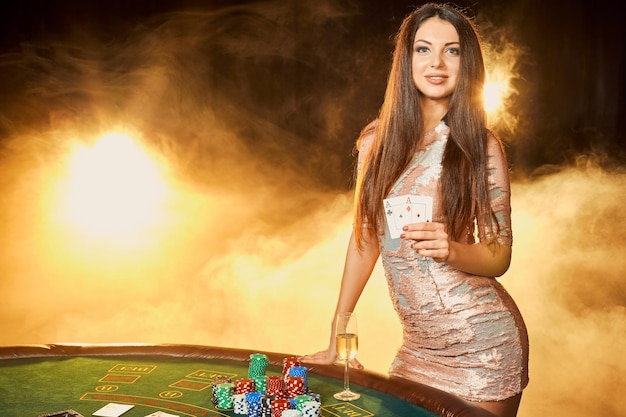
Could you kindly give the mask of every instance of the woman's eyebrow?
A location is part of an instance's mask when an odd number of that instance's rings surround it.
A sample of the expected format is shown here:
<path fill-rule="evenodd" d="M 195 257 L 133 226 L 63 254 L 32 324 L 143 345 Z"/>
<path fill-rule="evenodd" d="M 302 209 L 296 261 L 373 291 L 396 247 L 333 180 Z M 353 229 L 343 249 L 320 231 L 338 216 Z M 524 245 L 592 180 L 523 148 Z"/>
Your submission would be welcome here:
<path fill-rule="evenodd" d="M 418 42 L 429 44 L 427 45 L 432 45 L 432 42 L 422 39 L 416 39 L 414 43 L 415 44 L 420 43 Z M 446 46 L 454 45 L 456 44 L 460 44 L 460 42 L 458 41 L 452 41 L 444 44 Z"/>

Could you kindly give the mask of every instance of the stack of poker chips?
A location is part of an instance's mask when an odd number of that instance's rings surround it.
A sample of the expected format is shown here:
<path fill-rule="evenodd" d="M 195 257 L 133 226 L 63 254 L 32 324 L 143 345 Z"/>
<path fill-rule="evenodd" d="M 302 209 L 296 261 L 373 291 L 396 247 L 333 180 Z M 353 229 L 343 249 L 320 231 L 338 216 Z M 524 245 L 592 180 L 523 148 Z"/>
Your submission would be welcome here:
<path fill-rule="evenodd" d="M 284 395 L 285 387 L 283 378 L 278 375 L 273 376 L 267 376 L 266 379 L 267 386 L 266 387 L 266 394 L 270 396 L 280 397 Z"/>
<path fill-rule="evenodd" d="M 215 393 L 217 400 L 216 408 L 224 410 L 231 409 L 233 408 L 234 384 L 229 382 L 216 385 Z"/>
<path fill-rule="evenodd" d="M 285 410 L 289 410 L 291 406 L 291 402 L 288 399 L 284 398 L 275 398 L 275 399 L 271 401 L 271 416 L 274 417 L 282 417 L 282 415 Z"/>
<path fill-rule="evenodd" d="M 223 383 L 230 383 L 232 379 L 226 376 L 216 376 L 212 382 L 212 403 L 216 406 L 218 402 L 217 395 L 217 386 Z"/>
<path fill-rule="evenodd" d="M 262 417 L 272 417 L 271 409 L 271 405 L 273 398 L 273 397 L 265 395 L 264 394 L 261 398 L 261 407 L 259 416 Z"/>
<path fill-rule="evenodd" d="M 308 390 L 307 372 L 307 368 L 303 366 L 297 365 L 299 366 L 293 366 L 289 369 L 288 374 L 288 376 L 295 376 L 302 377 L 305 384 L 305 390 Z"/>
<path fill-rule="evenodd" d="M 255 392 L 257 391 L 246 394 L 246 403 L 247 401 L 246 413 L 248 417 L 259 417 L 261 413 L 261 402 L 263 395 L 261 392 Z"/>
<path fill-rule="evenodd" d="M 297 357 L 293 356 L 292 357 L 288 357 L 284 359 L 283 360 L 283 365 L 282 374 L 285 380 L 290 373 L 290 369 L 293 367 L 301 365 L 299 360 Z"/>
<path fill-rule="evenodd" d="M 288 376 L 287 381 L 285 385 L 285 389 L 287 397 L 293 398 L 299 395 L 305 394 L 306 391 L 304 378 L 300 376 Z"/>
<path fill-rule="evenodd" d="M 234 394 L 245 394 L 256 391 L 256 384 L 252 378 L 241 378 L 234 381 Z"/>
<path fill-rule="evenodd" d="M 249 356 L 250 360 L 248 372 L 248 377 L 254 381 L 255 385 L 255 389 L 260 392 L 266 391 L 266 369 L 269 363 L 268 359 L 266 355 L 261 353 L 254 353 Z"/>
<path fill-rule="evenodd" d="M 320 417 L 321 407 L 320 395 L 309 392 L 307 381 L 306 368 L 300 365 L 296 357 L 284 358 L 282 375 L 266 375 L 266 369 L 269 364 L 266 354 L 256 353 L 250 355 L 250 362 L 247 376 L 233 381 L 225 377 L 217 377 L 213 384 L 213 401 L 218 409 L 232 409 L 235 414 L 250 417 Z"/>
<path fill-rule="evenodd" d="M 306 368 L 301 365 L 297 357 L 288 357 L 283 360 L 283 368 L 282 372 L 285 385 L 286 395 L 291 398 L 304 393 L 308 391 L 308 388 L 306 378 Z"/>
<path fill-rule="evenodd" d="M 232 398 L 233 410 L 235 414 L 247 415 L 248 413 L 248 403 L 246 398 L 246 394 L 241 394 L 233 393 Z"/>
<path fill-rule="evenodd" d="M 265 376 L 266 369 L 269 363 L 268 359 L 266 355 L 261 353 L 254 353 L 250 355 L 250 362 L 248 372 L 248 377 L 252 378 L 260 376 Z"/>

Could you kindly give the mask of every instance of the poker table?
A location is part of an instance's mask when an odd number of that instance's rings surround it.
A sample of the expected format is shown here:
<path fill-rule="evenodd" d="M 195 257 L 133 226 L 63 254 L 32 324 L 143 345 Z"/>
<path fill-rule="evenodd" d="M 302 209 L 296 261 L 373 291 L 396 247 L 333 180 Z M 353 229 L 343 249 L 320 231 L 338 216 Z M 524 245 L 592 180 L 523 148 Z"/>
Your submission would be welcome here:
<path fill-rule="evenodd" d="M 294 355 L 217 347 L 189 345 L 87 345 L 52 344 L 46 345 L 11 346 L 0 347 L 0 413 L 1 417 L 74 416 L 89 416 L 102 407 L 110 403 L 134 405 L 132 409 L 124 413 L 123 417 L 143 417 L 159 411 L 175 415 L 195 417 L 242 416 L 231 410 L 218 409 L 212 402 L 212 382 L 216 376 L 226 376 L 234 380 L 247 376 L 251 354 L 261 353 L 267 355 L 269 364 L 266 370 L 266 375 L 282 375 L 283 360 Z M 394 416 L 431 417 L 435 416 L 458 417 L 486 417 L 492 415 L 454 396 L 428 386 L 363 370 L 350 369 L 350 383 L 352 390 L 361 393 L 361 398 L 352 402 L 342 402 L 334 399 L 332 394 L 343 389 L 343 367 L 334 365 L 303 365 L 307 367 L 308 389 L 320 396 L 322 417 L 347 417 Z"/>

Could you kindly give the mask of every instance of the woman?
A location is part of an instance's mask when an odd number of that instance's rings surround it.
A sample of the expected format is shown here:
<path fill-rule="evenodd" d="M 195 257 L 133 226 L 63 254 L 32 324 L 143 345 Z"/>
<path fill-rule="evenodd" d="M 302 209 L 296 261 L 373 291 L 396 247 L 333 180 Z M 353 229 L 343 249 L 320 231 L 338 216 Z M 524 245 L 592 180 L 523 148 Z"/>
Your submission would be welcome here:
<path fill-rule="evenodd" d="M 528 341 L 525 326 L 515 303 L 495 278 L 507 272 L 511 259 L 510 190 L 507 162 L 499 139 L 487 129 L 482 97 L 485 72 L 480 41 L 472 22 L 450 5 L 425 4 L 405 19 L 399 31 L 385 98 L 378 119 L 364 130 L 357 144 L 359 152 L 357 170 L 355 226 L 348 247 L 336 312 L 353 311 L 377 261 L 381 257 L 393 302 L 403 327 L 403 342 L 390 368 L 389 374 L 423 383 L 457 395 L 501 417 L 516 416 L 523 388 L 528 384 Z M 385 198 L 414 195 L 432 197 L 432 220 L 405 225 L 397 239 L 391 235 L 383 204 Z M 303 363 L 333 363 L 336 359 L 334 335 L 327 350 L 303 357 Z M 355 359 L 351 365 L 362 368 Z M 477 228 L 478 242 L 473 238 Z"/>

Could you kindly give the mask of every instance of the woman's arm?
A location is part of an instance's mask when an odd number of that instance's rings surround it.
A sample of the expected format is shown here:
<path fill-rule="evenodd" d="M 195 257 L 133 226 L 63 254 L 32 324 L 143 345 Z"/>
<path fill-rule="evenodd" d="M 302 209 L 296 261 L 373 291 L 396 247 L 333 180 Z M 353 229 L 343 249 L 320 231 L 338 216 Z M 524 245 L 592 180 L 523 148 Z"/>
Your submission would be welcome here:
<path fill-rule="evenodd" d="M 442 223 L 434 222 L 408 224 L 400 238 L 407 240 L 414 240 L 412 247 L 419 255 L 431 257 L 438 262 L 443 262 L 459 270 L 475 275 L 490 277 L 498 277 L 505 273 L 510 265 L 511 255 L 511 246 L 496 242 L 489 244 L 484 243 L 466 244 L 450 240 Z"/>
<path fill-rule="evenodd" d="M 376 236 L 368 236 L 363 243 L 363 249 L 359 250 L 355 241 L 354 234 L 352 234 L 348 245 L 338 299 L 332 321 L 329 344 L 327 349 L 313 354 L 301 357 L 302 361 L 308 363 L 321 363 L 325 364 L 334 363 L 336 359 L 335 342 L 335 333 L 334 318 L 338 312 L 353 312 L 358 301 L 367 283 L 376 264 L 379 254 L 378 240 Z M 362 365 L 356 360 L 350 361 L 354 367 L 362 368 Z"/>
<path fill-rule="evenodd" d="M 358 300 L 376 264 L 379 254 L 379 250 L 378 241 L 376 236 L 365 236 L 362 250 L 358 249 L 354 236 L 354 234 L 352 234 L 348 245 L 338 300 L 337 303 L 335 313 L 342 312 L 350 312 L 354 311 Z"/>
<path fill-rule="evenodd" d="M 452 241 L 449 244 L 449 255 L 445 262 L 449 265 L 455 268 L 471 274 L 489 277 L 498 277 L 504 274 L 508 270 L 511 259 L 511 246 L 500 244 L 495 242 L 489 245 L 483 243 L 469 244 L 464 244 Z"/>

